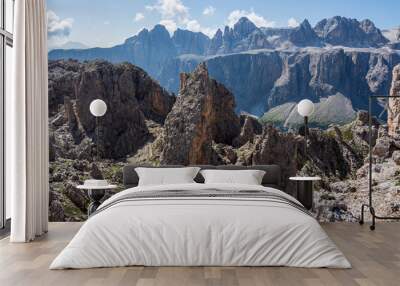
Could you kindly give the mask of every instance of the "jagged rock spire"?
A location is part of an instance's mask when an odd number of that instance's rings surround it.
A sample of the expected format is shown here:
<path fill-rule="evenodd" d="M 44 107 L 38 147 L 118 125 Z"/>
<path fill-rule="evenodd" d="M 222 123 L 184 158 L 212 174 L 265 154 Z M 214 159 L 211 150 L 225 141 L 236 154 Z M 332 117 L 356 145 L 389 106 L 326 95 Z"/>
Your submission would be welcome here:
<path fill-rule="evenodd" d="M 181 74 L 180 92 L 174 105 L 165 122 L 164 141 L 164 145 L 161 157 L 161 164 L 204 164 L 217 163 L 216 156 L 212 148 L 213 143 L 220 143 L 232 145 L 233 139 L 239 135 L 240 131 L 239 117 L 235 114 L 235 103 L 233 94 L 221 84 L 209 77 L 209 74 L 205 63 L 201 63 L 191 74 Z"/>

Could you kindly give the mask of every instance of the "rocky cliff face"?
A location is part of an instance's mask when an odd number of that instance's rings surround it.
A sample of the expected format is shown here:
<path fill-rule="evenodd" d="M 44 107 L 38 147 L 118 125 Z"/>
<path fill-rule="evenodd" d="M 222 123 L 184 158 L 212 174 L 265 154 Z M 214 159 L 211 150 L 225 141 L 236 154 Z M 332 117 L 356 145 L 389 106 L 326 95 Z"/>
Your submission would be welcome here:
<path fill-rule="evenodd" d="M 308 21 L 309 20 L 304 20 L 299 26 L 293 29 L 293 31 L 289 34 L 288 39 L 290 42 L 299 47 L 312 46 L 321 46 L 322 42 Z"/>
<path fill-rule="evenodd" d="M 101 58 L 115 63 L 125 61 L 133 63 L 143 68 L 164 87 L 171 92 L 177 92 L 179 88 L 179 73 L 190 72 L 201 62 L 206 61 L 211 75 L 234 93 L 237 105 L 236 111 L 244 111 L 260 116 L 266 111 L 289 101 L 295 102 L 303 98 L 309 98 L 316 101 L 339 93 L 351 100 L 353 110 L 365 109 L 368 95 L 389 94 L 392 67 L 400 62 L 398 43 L 389 43 L 378 28 L 369 20 L 360 21 L 338 16 L 320 21 L 313 29 L 306 19 L 297 28 L 270 28 L 258 27 L 244 16 L 233 26 L 217 31 L 213 38 L 208 38 L 205 34 L 178 29 L 171 38 L 164 26 L 158 24 L 151 30 L 144 29 L 137 35 L 126 40 L 123 44 L 110 48 L 100 48 L 80 50 L 54 50 L 49 53 L 49 59 L 72 58 L 80 60 L 89 60 Z M 378 105 L 373 108 L 379 110 Z"/>
<path fill-rule="evenodd" d="M 179 55 L 184 54 L 191 54 L 202 55 L 206 53 L 209 48 L 210 40 L 207 36 L 200 32 L 196 32 L 196 33 L 181 29 L 177 29 L 174 33 L 172 39 L 173 42 Z"/>
<path fill-rule="evenodd" d="M 337 16 L 332 18 L 322 20 L 315 26 L 315 30 L 319 37 L 323 39 L 326 42 L 333 45 L 341 45 L 349 47 L 377 47 L 385 44 L 389 42 L 382 34 L 380 30 L 376 28 L 372 21 L 367 19 L 360 22 L 355 19 L 353 19 Z"/>
<path fill-rule="evenodd" d="M 388 117 L 388 129 L 389 135 L 394 136 L 399 136 L 400 134 L 400 98 L 391 98 L 389 99 L 389 103 L 388 110 L 389 108 Z M 390 92 L 390 96 L 400 96 L 400 65 L 397 65 L 393 70 L 393 75 L 392 84 Z"/>
<path fill-rule="evenodd" d="M 305 97 L 319 103 L 322 99 L 338 94 L 350 100 L 352 111 L 368 108 L 368 96 L 373 95 L 388 94 L 392 77 L 391 71 L 396 64 L 400 63 L 400 53 L 379 49 L 319 48 L 302 48 L 295 52 L 277 51 L 267 51 L 236 54 L 207 58 L 180 58 L 166 63 L 161 71 L 160 78 L 161 84 L 170 90 L 178 91 L 179 75 L 180 71 L 190 72 L 201 59 L 206 61 L 211 76 L 226 86 L 234 93 L 238 111 L 245 111 L 260 116 L 268 109 L 290 102 L 297 102 Z M 374 111 L 379 111 L 380 106 L 374 106 Z"/>
<path fill-rule="evenodd" d="M 223 35 L 218 31 L 212 40 L 213 45 L 212 50 L 207 51 L 209 55 L 216 54 L 238 53 L 239 52 L 256 49 L 271 48 L 273 47 L 265 35 L 262 30 L 255 26 L 250 20 L 245 17 L 241 17 L 238 21 L 233 28 L 227 27 L 226 26 Z"/>
<path fill-rule="evenodd" d="M 222 85 L 210 78 L 205 64 L 200 64 L 192 74 L 182 74 L 180 90 L 177 100 L 167 118 L 165 122 L 164 141 L 164 146 L 161 156 L 161 164 L 205 164 L 217 161 L 216 160 L 211 147 L 212 143 L 232 144 L 233 139 L 239 134 L 239 120 L 234 111 L 235 104 L 233 95 Z"/>
<path fill-rule="evenodd" d="M 304 50 L 293 54 L 285 55 L 281 55 L 283 59 L 282 72 L 279 79 L 276 80 L 272 89 L 269 93 L 268 100 L 268 106 L 273 107 L 288 102 L 291 98 L 298 102 L 301 98 L 310 98 L 317 102 L 321 97 L 325 97 L 339 93 L 350 99 L 354 109 L 366 109 L 369 95 L 380 94 L 388 94 L 390 86 L 391 70 L 393 65 L 400 62 L 400 56 L 396 53 L 388 53 L 377 51 L 366 51 L 355 49 L 328 49 L 308 50 Z"/>
<path fill-rule="evenodd" d="M 152 30 L 143 29 L 139 34 L 125 40 L 123 44 L 108 48 L 94 48 L 78 50 L 76 49 L 71 50 L 57 49 L 49 52 L 49 60 L 70 59 L 75 59 L 81 61 L 102 59 L 114 63 L 130 62 L 144 69 L 151 75 L 155 75 L 165 61 L 176 56 L 177 52 L 173 42 L 168 32 L 164 26 L 160 25 L 156 25 Z"/>
<path fill-rule="evenodd" d="M 57 61 L 49 63 L 49 102 L 51 129 L 54 133 L 64 131 L 71 136 L 71 144 L 80 147 L 82 155 L 90 156 L 90 142 L 95 140 L 95 118 L 89 113 L 89 106 L 92 100 L 100 98 L 105 101 L 108 107 L 107 113 L 99 121 L 101 137 L 100 141 L 102 156 L 109 158 L 118 158 L 135 151 L 146 141 L 149 134 L 145 120 L 151 120 L 162 123 L 170 110 L 175 99 L 163 89 L 142 70 L 130 64 L 121 64 L 115 65 L 102 61 L 80 63 L 73 61 Z M 74 155 L 67 152 L 72 150 L 72 148 L 65 148 L 65 153 L 60 150 L 54 150 L 58 155 L 70 157 Z M 85 151 L 89 149 L 89 154 Z"/>
<path fill-rule="evenodd" d="M 49 106 L 50 186 L 49 219 L 53 221 L 80 221 L 86 219 L 86 213 L 89 200 L 86 194 L 75 187 L 86 179 L 93 178 L 95 169 L 101 177 L 116 183 L 122 183 L 121 169 L 123 165 L 120 161 L 133 154 L 146 143 L 153 140 L 157 135 L 154 126 L 162 125 L 176 98 L 164 90 L 141 69 L 129 64 L 113 64 L 102 61 L 95 61 L 82 63 L 71 61 L 49 61 Z M 95 155 L 94 137 L 95 120 L 89 111 L 89 105 L 92 99 L 102 98 L 108 105 L 107 114 L 99 120 L 101 141 L 99 141 L 101 156 L 97 166 L 92 163 Z M 107 198 L 113 193 L 107 193 Z"/>

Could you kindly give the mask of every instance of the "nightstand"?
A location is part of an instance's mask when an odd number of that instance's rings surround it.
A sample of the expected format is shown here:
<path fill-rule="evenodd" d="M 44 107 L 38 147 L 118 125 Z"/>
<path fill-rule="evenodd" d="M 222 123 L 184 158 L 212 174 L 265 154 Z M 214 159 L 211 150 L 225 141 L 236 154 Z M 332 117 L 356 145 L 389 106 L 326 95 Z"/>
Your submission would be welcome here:
<path fill-rule="evenodd" d="M 321 178 L 316 176 L 314 177 L 290 177 L 289 179 L 293 181 L 296 181 L 297 186 L 296 187 L 296 195 L 298 200 L 303 204 L 305 208 L 309 210 L 312 209 L 313 203 L 313 182 L 321 180 Z"/>
<path fill-rule="evenodd" d="M 106 185 L 102 186 L 84 185 L 78 185 L 77 188 L 78 189 L 88 190 L 88 194 L 90 201 L 90 203 L 88 207 L 88 216 L 95 212 L 100 205 L 101 204 L 101 200 L 104 196 L 105 195 L 105 191 L 108 190 L 117 188 L 117 185 Z"/>

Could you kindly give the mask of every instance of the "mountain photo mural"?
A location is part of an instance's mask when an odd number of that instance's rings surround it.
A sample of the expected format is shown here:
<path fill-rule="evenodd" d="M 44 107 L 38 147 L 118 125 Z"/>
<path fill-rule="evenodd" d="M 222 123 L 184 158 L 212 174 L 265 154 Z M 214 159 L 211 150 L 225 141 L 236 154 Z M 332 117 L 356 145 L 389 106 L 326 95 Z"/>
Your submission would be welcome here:
<path fill-rule="evenodd" d="M 62 18 L 53 11 L 61 12 L 63 6 L 56 1 L 49 1 L 50 14 L 60 32 L 57 37 L 49 37 L 50 195 L 50 219 L 54 221 L 85 221 L 89 199 L 85 193 L 75 188 L 86 179 L 100 176 L 122 187 L 122 166 L 129 164 L 162 165 L 220 164 L 239 165 L 277 164 L 281 166 L 283 187 L 287 193 L 295 195 L 296 185 L 287 178 L 297 175 L 317 175 L 323 179 L 315 184 L 313 213 L 320 221 L 357 221 L 362 203 L 368 202 L 368 105 L 370 96 L 400 95 L 400 28 L 387 27 L 381 30 L 371 20 L 337 16 L 310 21 L 290 18 L 286 27 L 280 27 L 252 10 L 232 10 L 226 22 L 222 21 L 213 28 L 203 26 L 193 16 L 199 14 L 201 19 L 216 18 L 219 10 L 213 6 L 203 6 L 200 12 L 188 8 L 185 1 L 176 0 L 170 1 L 158 0 L 136 4 L 137 11 L 133 21 L 138 28 L 143 21 L 148 21 L 135 35 L 119 39 L 119 43 L 90 48 L 90 35 L 85 35 L 87 42 L 80 43 L 79 32 L 74 39 L 72 18 Z M 382 215 L 400 214 L 400 99 L 372 101 L 372 127 L 374 174 L 374 203 Z M 306 153 L 304 153 L 303 118 L 297 112 L 297 102 L 307 98 L 315 103 L 315 111 L 308 120 L 311 126 Z M 96 121 L 89 111 L 89 105 L 95 99 L 103 99 L 109 108 L 100 121 L 100 139 L 96 141 Z M 99 145 L 100 160 L 96 160 L 96 142 Z M 93 34 L 93 41 L 102 38 Z"/>

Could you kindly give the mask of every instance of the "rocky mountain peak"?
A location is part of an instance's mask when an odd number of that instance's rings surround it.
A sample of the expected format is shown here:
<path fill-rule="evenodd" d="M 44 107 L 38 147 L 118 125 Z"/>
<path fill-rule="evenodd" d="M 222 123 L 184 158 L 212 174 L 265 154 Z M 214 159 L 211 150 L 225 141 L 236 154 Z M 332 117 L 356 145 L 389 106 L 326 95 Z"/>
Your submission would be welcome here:
<path fill-rule="evenodd" d="M 303 27 L 305 29 L 312 29 L 312 27 L 308 20 L 309 19 L 304 19 L 300 24 L 299 26 Z"/>
<path fill-rule="evenodd" d="M 318 35 L 322 38 L 326 39 L 329 43 L 334 44 L 341 44 L 346 41 L 349 41 L 350 35 L 355 32 L 359 30 L 359 25 L 358 21 L 354 19 L 350 19 L 340 16 L 336 16 L 328 19 L 324 19 L 317 23 L 314 29 Z"/>
<path fill-rule="evenodd" d="M 225 26 L 223 34 L 224 35 L 230 34 L 231 30 L 229 27 L 230 26 Z"/>
<path fill-rule="evenodd" d="M 223 33 L 222 32 L 220 28 L 219 27 L 215 34 L 213 38 L 213 39 L 218 38 L 222 38 Z"/>
<path fill-rule="evenodd" d="M 369 19 L 365 19 L 360 22 L 360 26 L 365 32 L 369 32 L 374 31 L 377 29 L 374 23 Z"/>
<path fill-rule="evenodd" d="M 254 23 L 250 21 L 247 17 L 243 17 L 238 20 L 238 22 L 234 25 L 233 29 L 236 35 L 237 34 L 241 38 L 247 37 L 250 34 L 255 30 L 257 29 L 257 28 Z"/>
<path fill-rule="evenodd" d="M 372 21 L 368 19 L 367 19 L 360 21 L 360 27 L 366 34 L 370 39 L 373 42 L 379 45 L 381 45 L 385 44 L 389 42 L 389 40 L 385 38 L 380 30 L 381 29 L 378 29 Z"/>
<path fill-rule="evenodd" d="M 143 30 L 139 33 L 139 34 L 132 37 L 128 38 L 124 41 L 124 45 L 130 45 L 136 42 L 140 34 Z"/>
<path fill-rule="evenodd" d="M 57 133 L 56 140 L 67 140 L 68 136 L 72 136 L 71 142 L 59 142 L 59 146 L 65 146 L 66 150 L 58 150 L 56 155 L 65 158 L 77 158 L 82 156 L 90 158 L 91 152 L 87 149 L 90 141 L 94 141 L 95 127 L 95 120 L 89 111 L 90 103 L 95 99 L 99 98 L 105 101 L 108 107 L 108 111 L 100 121 L 102 129 L 102 139 L 100 143 L 102 151 L 102 157 L 109 158 L 120 158 L 137 150 L 148 138 L 149 132 L 145 121 L 150 120 L 162 123 L 171 109 L 175 99 L 141 69 L 128 63 L 114 65 L 104 61 L 95 61 L 80 63 L 73 61 L 49 61 L 49 91 L 50 129 Z M 66 129 L 69 135 L 64 137 Z M 70 145 L 77 148 L 69 148 Z"/>
<path fill-rule="evenodd" d="M 181 74 L 181 81 L 179 95 L 176 102 L 167 117 L 164 127 L 164 147 L 161 156 L 161 164 L 197 164 L 216 163 L 216 156 L 211 147 L 214 142 L 217 143 L 232 144 L 234 138 L 238 136 L 240 132 L 240 126 L 239 119 L 234 111 L 235 105 L 234 97 L 231 92 L 218 82 L 210 78 L 208 72 L 206 64 L 202 63 L 191 74 Z"/>
<path fill-rule="evenodd" d="M 154 26 L 152 30 L 149 31 L 148 35 L 153 42 L 162 43 L 163 43 L 168 46 L 172 49 L 174 49 L 172 41 L 169 33 L 167 29 L 163 25 L 159 24 L 158 24 Z"/>
<path fill-rule="evenodd" d="M 194 79 L 200 81 L 207 82 L 209 78 L 209 75 L 207 66 L 205 62 L 201 62 L 192 73 L 181 73 L 180 76 L 180 93 L 179 91 L 180 96 L 182 96 L 181 91 L 184 90 L 187 85 L 189 80 L 193 80 Z"/>
<path fill-rule="evenodd" d="M 400 134 L 400 98 L 390 98 L 389 101 L 388 127 L 388 131 L 389 135 L 395 136 L 399 136 Z M 390 96 L 400 96 L 400 64 L 393 68 L 392 84 L 390 92 Z"/>
<path fill-rule="evenodd" d="M 317 24 L 314 29 L 318 36 L 325 40 L 328 43 L 334 45 L 340 45 L 352 47 L 378 47 L 388 42 L 388 40 L 384 37 L 379 29 L 375 27 L 372 21 L 366 20 L 359 22 L 358 20 L 339 16 L 336 16 L 328 19 L 324 19 Z"/>
<path fill-rule="evenodd" d="M 145 28 L 141 30 L 137 36 L 137 38 L 141 38 L 139 39 L 147 37 L 148 33 L 149 35 L 149 30 Z M 133 39 L 136 37 L 132 37 L 127 40 L 127 41 L 131 39 Z"/>
<path fill-rule="evenodd" d="M 222 33 L 221 29 L 218 29 L 213 38 L 211 39 L 209 48 L 207 52 L 208 55 L 213 55 L 217 54 L 219 48 L 222 46 L 223 42 L 223 31 Z"/>
<path fill-rule="evenodd" d="M 173 35 L 172 40 L 177 50 L 177 54 L 196 54 L 200 55 L 205 54 L 210 44 L 210 39 L 204 34 L 200 32 L 192 32 L 187 30 L 177 29 Z"/>
<path fill-rule="evenodd" d="M 165 36 L 163 37 L 167 36 L 170 37 L 169 34 L 168 30 L 166 29 L 164 25 L 158 24 L 153 27 L 153 28 L 150 32 L 159 36 Z"/>
<path fill-rule="evenodd" d="M 289 41 L 290 41 L 297 46 L 313 46 L 320 45 L 320 40 L 318 36 L 314 30 L 311 26 L 307 19 L 305 19 L 299 26 L 293 29 L 289 36 Z"/>
<path fill-rule="evenodd" d="M 193 72 L 192 75 L 195 77 L 203 77 L 204 79 L 208 79 L 209 77 L 208 69 L 206 64 L 207 63 L 203 62 L 199 64 Z"/>

